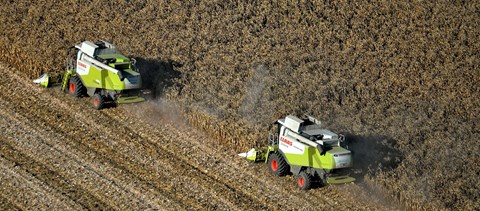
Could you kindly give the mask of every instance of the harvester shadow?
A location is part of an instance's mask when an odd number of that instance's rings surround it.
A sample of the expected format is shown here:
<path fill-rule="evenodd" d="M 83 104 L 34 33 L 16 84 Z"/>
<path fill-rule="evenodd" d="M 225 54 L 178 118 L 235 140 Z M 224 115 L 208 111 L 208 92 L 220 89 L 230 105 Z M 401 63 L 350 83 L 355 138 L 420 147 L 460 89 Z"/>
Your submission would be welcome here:
<path fill-rule="evenodd" d="M 159 60 L 136 57 L 136 66 L 142 76 L 142 83 L 144 89 L 148 89 L 152 91 L 152 97 L 155 98 L 161 97 L 166 89 L 175 85 L 176 80 L 181 77 L 181 72 L 175 69 L 183 65 L 173 61 L 163 61 Z"/>
<path fill-rule="evenodd" d="M 353 176 L 357 179 L 358 182 L 362 182 L 366 174 L 373 175 L 380 171 L 390 171 L 397 168 L 404 158 L 402 153 L 396 148 L 396 141 L 391 138 L 383 136 L 362 136 L 350 134 L 347 134 L 345 139 L 348 146 L 348 149 L 352 151 L 352 158 L 354 162 L 354 172 Z"/>

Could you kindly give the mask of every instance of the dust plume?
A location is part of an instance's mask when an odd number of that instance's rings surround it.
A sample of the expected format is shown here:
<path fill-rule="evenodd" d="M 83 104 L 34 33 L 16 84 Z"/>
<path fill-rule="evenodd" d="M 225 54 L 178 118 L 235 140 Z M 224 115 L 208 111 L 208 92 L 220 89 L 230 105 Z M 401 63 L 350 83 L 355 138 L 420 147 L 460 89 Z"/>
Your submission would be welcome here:
<path fill-rule="evenodd" d="M 266 65 L 257 65 L 253 70 L 253 74 L 249 80 L 246 85 L 246 93 L 243 101 L 239 109 L 241 115 L 248 121 L 255 124 L 262 123 L 262 120 L 266 120 L 270 119 L 273 113 L 273 110 L 270 104 L 272 95 L 269 89 L 273 82 L 269 69 Z M 271 108 L 269 109 L 263 109 L 265 108 Z"/>

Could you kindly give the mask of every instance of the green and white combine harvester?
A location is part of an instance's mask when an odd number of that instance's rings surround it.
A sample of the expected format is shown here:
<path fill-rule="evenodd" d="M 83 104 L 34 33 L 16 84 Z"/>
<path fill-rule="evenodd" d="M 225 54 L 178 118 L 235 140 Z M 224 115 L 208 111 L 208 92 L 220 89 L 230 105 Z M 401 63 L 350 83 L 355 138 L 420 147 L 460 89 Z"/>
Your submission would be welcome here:
<path fill-rule="evenodd" d="M 62 75 L 53 75 L 45 74 L 33 82 L 45 87 L 49 87 L 56 83 L 60 82 L 62 91 L 68 90 L 69 93 L 76 97 L 80 97 L 89 96 L 93 98 L 93 103 L 96 109 L 101 109 L 109 105 L 114 105 L 124 103 L 133 103 L 145 101 L 145 97 L 152 93 L 148 90 L 141 90 L 142 86 L 142 80 L 140 74 L 135 67 L 135 60 L 128 58 L 120 53 L 114 45 L 105 41 L 99 41 L 94 43 L 90 41 L 83 41 L 83 42 L 68 49 L 66 64 L 66 72 Z"/>
<path fill-rule="evenodd" d="M 355 181 L 355 178 L 344 175 L 337 175 L 342 170 L 347 169 L 353 166 L 351 151 L 340 146 L 344 140 L 343 136 L 326 129 L 322 129 L 320 121 L 310 116 L 304 119 L 289 115 L 277 121 L 278 131 L 270 136 L 270 145 L 257 149 L 252 149 L 248 152 L 238 154 L 248 160 L 256 162 L 266 162 L 270 172 L 277 176 L 284 176 L 290 173 L 297 176 L 297 184 L 300 189 L 305 190 L 310 189 L 314 181 L 324 184 L 336 184 L 349 183 Z"/>

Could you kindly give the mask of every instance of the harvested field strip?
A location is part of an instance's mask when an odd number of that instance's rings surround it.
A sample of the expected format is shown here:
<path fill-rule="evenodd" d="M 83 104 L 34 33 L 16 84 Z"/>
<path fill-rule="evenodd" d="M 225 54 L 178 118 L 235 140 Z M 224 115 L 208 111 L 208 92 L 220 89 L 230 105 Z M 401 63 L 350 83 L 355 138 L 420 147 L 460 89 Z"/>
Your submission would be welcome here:
<path fill-rule="evenodd" d="M 157 194 L 165 190 L 160 188 L 160 191 L 152 192 L 151 189 L 156 189 L 151 186 L 150 182 L 146 181 L 131 174 L 129 170 L 122 167 L 100 153 L 97 153 L 84 144 L 78 142 L 80 141 L 74 137 L 65 136 L 67 137 L 56 137 L 56 143 L 53 143 L 52 148 L 57 148 L 63 151 L 64 154 L 69 154 L 77 159 L 81 162 L 90 164 L 90 168 L 94 169 L 97 173 L 101 174 L 110 180 L 123 185 L 125 189 L 130 189 L 129 191 L 137 194 L 140 198 L 144 198 L 148 195 L 152 195 L 148 199 L 155 201 L 156 200 L 163 200 L 167 197 Z M 137 190 L 132 187 L 133 186 L 137 188 L 141 188 L 141 190 Z M 71 153 L 76 151 L 76 154 Z"/>
<path fill-rule="evenodd" d="M 79 152 L 77 156 L 83 156 L 83 154 L 90 154 L 85 156 L 93 161 L 89 161 L 94 164 L 99 162 L 97 158 L 102 156 L 94 155 L 92 155 L 91 150 L 87 148 L 87 150 L 85 150 L 85 145 L 84 148 L 76 149 L 72 149 L 71 151 L 75 152 Z M 67 135 L 63 137 L 56 137 L 57 143 L 54 143 L 60 145 L 64 145 L 64 143 L 75 143 L 75 141 L 79 141 L 84 139 L 77 137 L 73 135 Z M 137 182 L 136 178 L 132 175 L 125 176 L 121 177 L 120 175 L 115 175 L 116 177 L 123 178 L 128 178 L 133 183 Z M 55 123 L 52 123 L 49 128 L 54 130 L 55 134 L 61 134 L 66 132 L 64 131 L 55 131 Z M 38 116 L 37 118 L 45 120 L 46 121 L 41 121 L 47 123 L 48 125 L 48 121 L 42 116 Z M 109 170 L 106 173 L 109 171 L 113 171 L 115 169 L 111 168 L 106 168 L 102 162 L 102 167 Z M 159 200 L 164 198 L 166 197 L 160 196 L 155 196 L 157 197 L 152 197 L 150 198 L 155 198 Z M 28 111 L 22 112 L 24 111 L 17 111 L 17 113 L 27 113 Z M 71 126 L 76 126 L 71 124 L 75 122 L 73 121 L 72 121 L 68 124 Z M 190 207 L 194 207 L 196 205 L 192 203 Z M 54 134 L 47 134 L 49 135 L 44 135 L 47 136 L 51 136 Z M 158 192 L 162 192 L 165 190 L 159 190 L 161 191 L 156 191 Z M 152 188 L 150 188 L 143 188 L 148 190 Z M 114 178 L 114 176 L 110 176 L 110 178 Z M 33 107 L 36 105 L 31 105 L 28 107 L 33 106 Z M 141 197 L 133 197 L 136 198 L 143 198 Z M 99 167 L 97 167 L 97 169 L 102 169 Z M 166 193 L 171 193 L 168 191 L 166 191 Z M 145 182 L 145 183 L 150 184 L 149 182 Z M 26 123 L 29 120 L 25 120 Z M 121 168 L 120 170 L 122 172 L 123 172 Z M 35 103 L 39 103 L 41 102 L 37 102 Z M 67 117 L 68 119 L 68 115 L 66 115 Z M 127 160 L 129 159 L 125 159 L 123 160 Z M 145 191 L 144 189 L 142 192 Z M 148 172 L 145 173 L 148 174 Z M 47 113 L 49 112 L 44 112 Z M 76 127 L 71 127 L 74 128 Z M 127 172 L 129 171 L 124 171 Z M 134 191 L 137 192 L 139 191 Z M 181 202 L 184 203 L 186 202 Z"/>
<path fill-rule="evenodd" d="M 59 173 L 60 176 L 70 178 L 73 184 L 84 189 L 90 190 L 92 194 L 97 198 L 105 200 L 112 199 L 108 201 L 103 201 L 114 209 L 131 209 L 133 204 L 136 207 L 142 207 L 138 205 L 143 204 L 139 199 L 139 198 L 130 193 L 118 184 L 108 178 L 106 178 L 86 163 L 82 164 L 80 161 L 61 151 L 53 145 L 48 143 L 48 140 L 42 140 L 41 136 L 25 134 L 18 135 L 16 134 L 8 134 L 7 131 L 6 135 L 14 138 L 11 140 L 7 140 L 7 142 L 22 153 L 29 154 L 38 162 Z M 21 129 L 31 131 L 35 134 L 41 134 L 41 131 L 38 131 L 26 125 L 18 125 L 15 127 L 20 127 Z M 16 121 L 13 118 L 7 118 L 2 112 L 3 119 Z"/>
<path fill-rule="evenodd" d="M 115 152 L 118 153 L 118 149 L 114 147 L 102 146 L 103 141 L 99 141 L 93 144 L 88 144 L 92 147 L 97 147 L 97 150 L 101 150 L 101 153 L 111 153 Z M 134 169 L 138 172 L 139 171 L 138 166 L 142 166 L 146 163 L 152 161 L 144 161 L 146 160 L 136 163 L 132 163 L 128 164 L 130 169 Z M 146 169 L 143 176 L 148 178 L 151 172 L 165 172 L 161 170 L 156 169 Z M 127 156 L 126 158 L 124 153 L 114 156 L 110 156 L 122 161 L 126 161 L 130 160 Z M 193 207 L 197 206 L 195 202 L 187 203 L 186 204 L 188 197 L 184 197 L 182 203 L 189 205 L 189 207 Z M 170 180 L 166 178 L 151 178 L 150 177 L 151 181 L 167 182 Z M 72 140 L 79 139 L 83 140 L 83 138 L 79 138 L 74 136 L 64 135 L 67 136 L 62 138 L 65 140 Z M 127 149 L 123 147 L 119 147 L 126 150 L 122 151 L 128 155 L 135 156 L 138 156 L 130 154 L 136 150 Z M 158 187 L 172 186 L 170 185 L 161 183 L 156 185 Z M 55 129 L 56 126 L 54 122 L 49 128 Z M 133 142 L 126 142 L 124 146 L 132 145 Z M 159 190 L 162 192 L 171 193 L 171 190 Z M 69 126 L 74 126 L 71 128 L 75 128 L 74 122 L 70 122 Z M 81 152 L 84 151 L 88 152 L 92 150 L 76 150 Z M 166 164 L 160 164 L 160 166 L 166 167 Z M 145 151 L 152 151 L 153 147 L 149 150 L 142 150 Z M 166 172 L 171 172 L 174 170 L 173 169 L 169 169 L 171 170 Z M 47 119 L 44 119 L 46 123 L 48 124 Z M 105 150 L 109 148 L 109 152 Z M 23 113 L 22 111 L 17 113 Z M 163 198 L 162 196 L 157 198 Z M 35 106 L 34 104 L 30 106 Z M 48 113 L 47 111 L 43 113 Z M 37 118 L 42 118 L 41 116 Z M 209 182 L 204 182 L 207 184 Z M 177 197 L 182 197 L 181 195 Z M 39 102 L 35 102 L 38 104 Z M 11 99 L 14 100 L 16 99 Z M 96 123 L 91 123 L 94 124 Z M 62 131 L 57 131 L 60 132 Z M 109 133 L 112 134 L 114 133 Z M 118 144 L 121 145 L 123 144 Z M 173 165 L 168 165 L 171 166 Z"/>
<path fill-rule="evenodd" d="M 15 163 L 15 165 L 22 169 L 47 185 L 55 188 L 59 192 L 68 197 L 83 207 L 86 208 L 104 209 L 109 208 L 102 201 L 96 198 L 92 195 L 86 190 L 84 190 L 77 186 L 72 185 L 69 181 L 62 177 L 57 173 L 46 166 L 40 163 L 36 162 L 29 156 L 18 151 L 13 148 L 5 142 L 0 142 L 0 154 L 11 162 Z"/>
<path fill-rule="evenodd" d="M 184 169 L 191 169 L 197 172 L 195 178 L 191 178 L 195 181 L 202 179 L 215 181 L 209 189 L 217 189 L 217 193 L 223 193 L 222 197 L 224 197 L 238 205 L 245 205 L 245 208 L 253 208 L 258 205 L 252 205 L 252 201 L 261 206 L 257 208 L 265 208 L 269 205 L 263 201 L 258 199 L 258 196 L 254 196 L 249 193 L 244 191 L 242 187 L 235 187 L 238 181 L 228 181 L 224 179 L 232 177 L 225 177 L 224 171 L 215 171 L 217 173 L 222 172 L 222 176 L 213 174 L 197 163 L 206 157 L 212 157 L 212 155 L 201 149 L 197 149 L 185 150 L 198 143 L 190 137 L 182 137 L 182 133 L 175 134 L 175 136 L 170 136 L 166 131 L 173 128 L 170 125 L 163 123 L 161 129 L 151 127 L 144 122 L 140 121 L 140 124 L 130 124 L 129 127 L 133 127 L 133 130 L 138 131 L 142 139 L 145 140 L 145 145 L 150 145 L 149 148 L 155 148 L 160 149 L 166 156 L 164 159 L 175 157 L 179 163 L 175 168 Z M 110 116 L 113 118 L 125 117 L 121 115 L 115 114 L 118 110 L 122 114 L 121 108 L 113 110 L 107 112 L 114 115 Z M 198 159 L 192 158 L 192 154 L 203 154 Z M 182 152 L 183 156 L 178 156 L 172 152 Z M 219 160 L 212 160 L 212 164 L 218 164 Z M 120 119 L 119 124 L 122 122 L 129 122 L 125 119 Z M 175 142 L 181 145 L 182 146 L 175 146 Z M 203 136 L 199 138 L 202 140 Z"/>
<path fill-rule="evenodd" d="M 89 144 L 90 150 L 97 150 L 102 154 L 120 153 L 119 155 L 111 156 L 117 158 L 119 162 L 131 169 L 135 169 L 138 174 L 139 167 L 148 168 L 142 176 L 147 178 L 159 187 L 179 188 L 169 184 L 177 184 L 169 181 L 166 177 L 162 178 L 151 177 L 160 172 L 174 172 L 180 177 L 185 177 L 182 175 L 194 175 L 194 176 L 183 178 L 182 184 L 189 186 L 200 184 L 205 187 L 199 188 L 205 190 L 216 190 L 209 196 L 203 196 L 204 204 L 207 205 L 212 203 L 212 199 L 216 198 L 221 199 L 225 197 L 239 205 L 245 204 L 244 208 L 255 207 L 251 204 L 251 200 L 255 200 L 255 197 L 246 198 L 247 201 L 238 201 L 244 199 L 244 197 L 238 197 L 239 192 L 233 192 L 227 183 L 220 185 L 217 183 L 213 183 L 209 180 L 218 180 L 214 177 L 210 177 L 199 171 L 196 167 L 190 164 L 182 165 L 182 159 L 176 159 L 173 166 L 171 162 L 165 163 L 157 163 L 160 161 L 168 161 L 177 156 L 171 153 L 172 149 L 165 148 L 159 145 L 154 143 L 142 141 L 142 139 L 148 139 L 140 137 L 133 131 L 126 126 L 122 127 L 120 123 L 112 119 L 107 118 L 98 122 L 92 121 L 94 114 L 86 114 L 88 115 L 79 117 L 82 123 L 89 123 L 89 128 L 98 127 L 99 131 L 103 131 L 104 141 L 98 141 L 93 144 Z M 194 198 L 207 194 L 205 193 L 197 193 L 196 195 L 186 198 Z M 133 163 L 132 158 L 137 158 L 141 156 L 143 160 Z M 129 134 L 128 138 L 117 137 L 121 134 Z M 137 154 L 138 151 L 147 152 L 147 156 Z M 228 204 L 231 202 L 225 201 L 220 201 L 223 202 L 214 204 Z M 180 139 L 173 137 L 166 137 L 170 140 L 175 140 Z M 106 142 L 111 146 L 101 146 Z M 118 144 L 115 140 L 122 140 Z M 154 142 L 163 142 L 161 139 Z M 151 164 L 156 166 L 151 167 L 147 164 Z M 111 125 L 115 125 L 118 127 L 109 127 Z M 235 207 L 232 203 L 229 207 Z M 193 194 L 188 192 L 182 194 Z M 191 204 L 192 208 L 196 204 Z M 192 183 L 193 180 L 197 183 Z M 155 172 L 153 174 L 148 172 Z"/>
<path fill-rule="evenodd" d="M 112 155 L 109 157 L 114 157 L 123 165 L 128 167 L 122 170 L 134 169 L 137 175 L 142 172 L 140 176 L 149 180 L 148 184 L 155 184 L 156 187 L 164 187 L 164 190 L 158 190 L 158 192 L 175 193 L 177 187 L 169 184 L 177 184 L 173 182 L 168 182 L 173 179 L 168 177 L 168 176 L 172 177 L 171 172 L 186 169 L 185 172 L 178 172 L 176 177 L 182 177 L 188 173 L 193 176 L 182 179 L 187 185 L 187 181 L 198 180 L 200 179 L 194 169 L 189 170 L 189 166 L 180 166 L 179 169 L 175 160 L 175 164 L 167 162 L 172 158 L 170 156 L 161 158 L 157 157 L 151 158 L 153 157 L 140 156 L 144 158 L 137 162 L 132 162 L 130 158 L 138 157 L 137 151 L 147 152 L 151 155 L 157 152 L 156 146 L 149 146 L 145 147 L 141 142 L 135 142 L 135 135 L 127 128 L 123 128 L 130 137 L 126 138 L 115 137 L 117 133 L 102 127 L 109 125 L 107 124 L 119 125 L 107 119 L 104 121 L 106 125 L 98 124 L 90 120 L 95 118 L 89 116 L 85 117 L 74 112 L 71 114 L 62 112 L 62 108 L 57 110 L 56 115 L 57 117 L 61 116 L 60 120 L 49 118 L 49 113 L 54 114 L 54 111 L 48 107 L 37 106 L 44 103 L 41 99 L 26 100 L 25 102 L 32 102 L 31 106 L 30 104 L 23 106 L 24 110 L 17 110 L 16 113 L 28 113 L 27 108 L 37 107 L 37 109 L 41 109 L 43 112 L 33 113 L 31 115 L 24 115 L 25 119 L 32 116 L 39 119 L 51 130 L 56 134 L 60 134 L 64 133 L 64 135 L 57 137 L 58 141 L 54 144 L 63 145 L 64 140 L 71 145 L 77 141 L 79 142 L 83 142 L 84 147 L 76 150 L 77 151 L 86 153 L 92 151 L 92 150 L 98 154 Z M 73 131 L 57 131 L 56 125 L 62 125 L 62 119 L 74 119 L 77 117 L 86 121 L 73 120 L 75 121 L 70 120 L 68 124 L 68 128 L 99 128 L 100 131 L 103 131 L 101 140 L 87 142 L 82 140 L 88 140 L 93 138 L 81 135 L 90 131 L 82 131 L 71 134 Z M 182 204 L 188 205 L 190 207 L 201 206 L 192 202 L 188 203 L 187 199 L 191 198 L 200 197 L 206 193 L 198 193 L 189 197 L 184 197 L 189 194 L 180 192 L 176 194 L 183 199 Z M 220 187 L 219 193 L 203 196 L 204 199 L 203 206 L 210 206 L 212 203 L 211 199 L 222 197 L 224 193 L 219 194 L 229 188 L 224 188 L 223 191 Z M 197 184 L 201 184 L 204 186 L 211 186 L 210 189 L 217 188 L 218 185 L 212 185 L 212 183 L 208 177 L 202 180 L 201 182 L 197 181 Z M 51 104 L 65 106 L 60 101 L 52 99 L 47 102 Z M 156 164 L 153 168 L 145 164 L 155 162 Z M 232 194 L 231 200 L 238 200 L 236 194 Z M 86 156 L 97 159 L 99 156 L 95 155 Z M 163 176 L 163 178 L 159 178 L 159 173 L 168 174 Z M 138 181 L 142 181 L 142 179 L 138 177 L 132 177 Z M 21 99 L 9 99 L 9 101 L 17 101 Z M 227 203 L 220 203 L 221 201 L 212 204 L 216 204 L 229 204 Z M 86 125 L 76 125 L 80 123 L 89 123 Z M 193 194 L 193 191 L 183 190 L 184 191 Z M 167 163 L 157 163 L 162 160 Z M 142 167 L 146 168 L 147 166 L 151 169 L 138 168 Z M 229 207 L 235 207 L 232 203 Z M 89 162 L 99 162 L 93 160 Z M 195 188 L 200 190 L 205 188 Z M 39 113 L 44 114 L 48 115 L 39 115 Z M 29 84 L 25 84 L 26 86 L 30 86 Z M 33 92 L 31 96 L 35 96 Z M 136 150 L 132 150 L 132 146 Z M 17 95 L 12 95 L 11 98 Z M 13 110 L 19 108 L 12 108 Z M 113 161 L 106 161 L 111 163 Z M 117 141 L 121 141 L 118 144 Z"/>
<path fill-rule="evenodd" d="M 49 209 L 53 207 L 63 210 L 72 209 L 81 209 L 78 205 L 66 197 L 52 189 L 51 187 L 47 186 L 24 170 L 19 168 L 14 168 L 15 163 L 9 161 L 2 158 L 0 158 L 0 179 L 2 182 L 2 196 L 6 198 L 17 206 L 24 210 L 30 207 L 36 207 L 39 209 Z"/>
<path fill-rule="evenodd" d="M 99 141 L 92 144 L 87 142 L 89 149 L 99 152 L 100 154 L 113 155 L 116 153 L 121 153 L 111 157 L 115 157 L 118 162 L 130 169 L 134 169 L 137 174 L 144 171 L 139 177 L 146 178 L 157 187 L 168 187 L 169 190 L 178 188 L 171 184 L 177 184 L 171 179 L 181 179 L 183 184 L 188 184 L 192 179 L 197 182 L 189 185 L 194 186 L 201 184 L 204 186 L 212 186 L 199 188 L 209 190 L 214 188 L 219 189 L 218 185 L 213 188 L 210 178 L 204 178 L 203 181 L 196 181 L 200 179 L 201 174 L 195 173 L 195 169 L 193 169 L 189 166 L 182 165 L 181 160 L 176 160 L 174 165 L 168 161 L 176 155 L 168 154 L 168 149 L 160 150 L 158 146 L 148 143 L 144 143 L 136 136 L 134 132 L 127 128 L 119 127 L 115 127 L 116 132 L 108 128 L 101 128 L 108 125 L 98 124 L 99 130 L 104 131 L 105 141 Z M 211 200 L 219 197 L 212 193 L 211 197 L 204 196 L 202 200 Z M 128 138 L 124 138 L 118 137 L 118 132 L 124 132 L 120 134 L 130 134 Z M 201 196 L 206 193 L 199 193 L 194 196 L 183 198 L 184 200 Z M 121 125 L 116 122 L 111 120 L 104 121 L 111 125 Z M 93 122 L 87 116 L 83 122 L 89 122 L 95 127 Z M 146 152 L 147 155 L 138 154 L 137 151 Z M 184 175 L 190 175 L 194 173 L 195 177 L 185 177 Z M 158 173 L 165 174 L 160 179 Z M 205 201 L 203 205 L 208 205 L 209 201 Z M 196 206 L 196 202 L 189 205 Z M 225 191 L 220 188 L 220 191 Z M 232 197 L 232 200 L 237 198 Z M 234 206 L 231 203 L 230 207 Z M 182 197 L 180 194 L 178 197 Z M 182 201 L 185 203 L 188 201 Z"/>

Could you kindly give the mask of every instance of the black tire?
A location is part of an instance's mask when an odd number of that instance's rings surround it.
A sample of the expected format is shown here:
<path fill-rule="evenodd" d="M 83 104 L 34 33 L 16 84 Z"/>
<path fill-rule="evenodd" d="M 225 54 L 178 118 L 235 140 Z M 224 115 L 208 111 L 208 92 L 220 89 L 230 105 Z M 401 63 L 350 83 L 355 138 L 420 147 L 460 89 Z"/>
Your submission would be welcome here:
<path fill-rule="evenodd" d="M 93 104 L 95 109 L 98 110 L 99 110 L 105 107 L 105 97 L 98 93 L 96 93 L 95 95 L 94 93 L 93 100 Z"/>
<path fill-rule="evenodd" d="M 267 164 L 269 169 L 271 173 L 277 176 L 285 176 L 289 171 L 289 166 L 288 164 L 280 153 L 276 152 L 269 155 Z"/>
<path fill-rule="evenodd" d="M 72 95 L 76 97 L 82 97 L 84 96 L 86 92 L 86 88 L 85 87 L 81 81 L 79 77 L 73 76 L 75 77 L 71 77 L 69 81 L 68 92 Z"/>
<path fill-rule="evenodd" d="M 311 188 L 312 182 L 312 176 L 305 172 L 306 171 L 301 171 L 299 175 L 297 177 L 297 186 L 302 190 L 307 190 Z"/>

